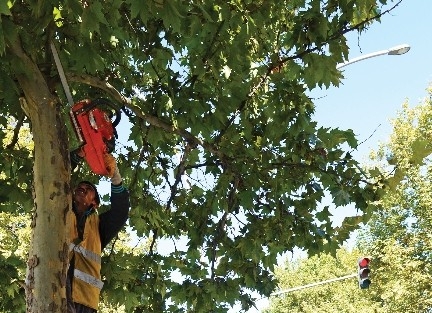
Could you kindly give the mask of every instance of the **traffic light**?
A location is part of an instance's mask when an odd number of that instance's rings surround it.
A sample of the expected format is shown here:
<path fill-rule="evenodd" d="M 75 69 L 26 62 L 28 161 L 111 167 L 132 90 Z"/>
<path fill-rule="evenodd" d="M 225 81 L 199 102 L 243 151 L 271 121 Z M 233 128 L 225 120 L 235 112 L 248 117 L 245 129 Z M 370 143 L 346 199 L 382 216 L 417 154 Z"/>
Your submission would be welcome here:
<path fill-rule="evenodd" d="M 358 280 L 360 289 L 367 289 L 371 283 L 371 281 L 369 277 L 370 271 L 369 264 L 371 259 L 366 257 L 362 257 L 358 259 Z"/>

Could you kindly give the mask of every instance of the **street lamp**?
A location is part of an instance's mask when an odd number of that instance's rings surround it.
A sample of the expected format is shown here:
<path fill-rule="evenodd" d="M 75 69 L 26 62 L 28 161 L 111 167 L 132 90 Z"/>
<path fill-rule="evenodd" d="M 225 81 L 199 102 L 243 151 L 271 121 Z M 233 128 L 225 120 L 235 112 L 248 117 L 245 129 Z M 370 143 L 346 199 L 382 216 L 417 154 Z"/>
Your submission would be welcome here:
<path fill-rule="evenodd" d="M 364 56 L 357 57 L 351 60 L 347 60 L 346 62 L 337 64 L 336 69 L 339 69 L 346 66 L 356 62 L 364 60 L 370 58 L 382 55 L 401 55 L 406 53 L 410 50 L 410 46 L 406 44 L 402 44 L 404 45 L 399 45 L 386 50 L 383 50 L 363 55 Z"/>

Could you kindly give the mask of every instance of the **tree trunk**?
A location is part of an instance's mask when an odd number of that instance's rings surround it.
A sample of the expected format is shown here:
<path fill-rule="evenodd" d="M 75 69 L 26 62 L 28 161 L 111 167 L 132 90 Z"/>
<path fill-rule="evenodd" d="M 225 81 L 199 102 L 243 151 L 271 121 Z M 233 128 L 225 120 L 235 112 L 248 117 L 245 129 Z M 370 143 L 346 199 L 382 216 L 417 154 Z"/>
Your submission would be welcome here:
<path fill-rule="evenodd" d="M 17 69 L 16 76 L 24 92 L 25 98 L 22 98 L 21 105 L 31 121 L 31 125 L 34 142 L 34 180 L 33 184 L 34 196 L 34 210 L 32 224 L 32 239 L 27 266 L 26 283 L 26 300 L 27 312 L 66 312 L 66 300 L 65 285 L 68 260 L 67 230 L 71 219 L 70 172 L 70 167 L 67 136 L 64 122 L 61 117 L 58 108 L 59 104 L 57 98 L 51 94 L 44 78 L 37 66 L 25 53 L 18 42 L 10 44 L 10 50 L 16 57 L 17 63 L 12 65 Z"/>

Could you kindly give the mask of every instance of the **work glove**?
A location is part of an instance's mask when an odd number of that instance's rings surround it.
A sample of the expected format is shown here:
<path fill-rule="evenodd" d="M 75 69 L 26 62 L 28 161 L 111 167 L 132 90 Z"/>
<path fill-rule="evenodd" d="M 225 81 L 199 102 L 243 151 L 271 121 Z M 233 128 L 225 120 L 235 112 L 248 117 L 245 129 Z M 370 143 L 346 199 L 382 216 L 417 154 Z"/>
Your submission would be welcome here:
<path fill-rule="evenodd" d="M 111 183 L 114 185 L 118 185 L 122 182 L 122 178 L 119 172 L 118 168 L 116 164 L 116 159 L 110 154 L 104 154 L 104 160 L 105 166 L 108 172 L 107 176 L 111 178 Z"/>

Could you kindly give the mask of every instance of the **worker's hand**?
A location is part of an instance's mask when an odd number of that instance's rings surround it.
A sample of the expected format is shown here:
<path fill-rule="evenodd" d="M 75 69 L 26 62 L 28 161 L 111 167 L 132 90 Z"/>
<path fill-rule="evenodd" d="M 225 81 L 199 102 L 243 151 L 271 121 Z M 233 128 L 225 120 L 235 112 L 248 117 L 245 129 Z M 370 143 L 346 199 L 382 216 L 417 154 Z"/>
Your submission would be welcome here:
<path fill-rule="evenodd" d="M 110 154 L 104 154 L 104 161 L 108 174 L 107 176 L 111 178 L 111 182 L 115 185 L 119 185 L 122 181 L 121 175 L 120 174 L 116 163 L 116 159 Z"/>
<path fill-rule="evenodd" d="M 85 154 L 82 147 L 80 147 L 75 149 L 70 152 L 71 159 L 77 160 L 79 161 L 83 159 L 85 155 Z M 76 163 L 78 163 L 77 161 Z"/>
<path fill-rule="evenodd" d="M 84 150 L 81 146 L 80 148 L 78 148 L 75 150 L 74 150 L 77 155 L 82 158 L 84 158 L 85 155 Z"/>
<path fill-rule="evenodd" d="M 74 171 L 75 168 L 82 162 L 84 155 L 82 148 L 80 148 L 70 151 L 71 170 Z"/>
<path fill-rule="evenodd" d="M 105 167 L 108 173 L 107 176 L 111 178 L 114 174 L 117 167 L 116 163 L 116 159 L 110 154 L 106 153 L 105 155 L 104 153 L 104 161 Z"/>

